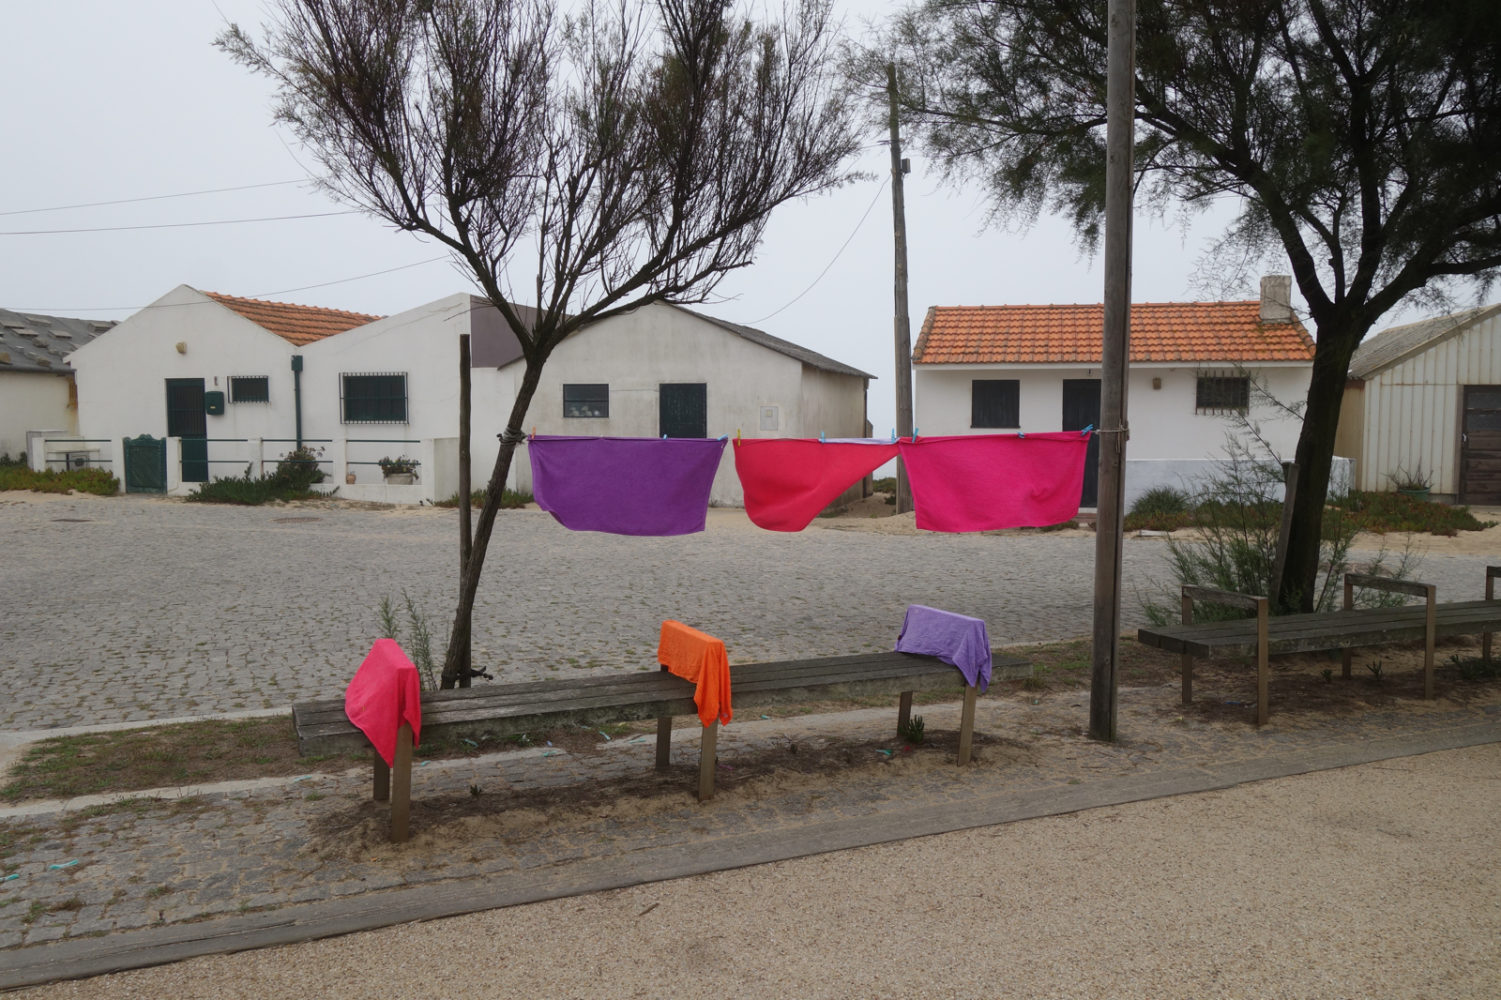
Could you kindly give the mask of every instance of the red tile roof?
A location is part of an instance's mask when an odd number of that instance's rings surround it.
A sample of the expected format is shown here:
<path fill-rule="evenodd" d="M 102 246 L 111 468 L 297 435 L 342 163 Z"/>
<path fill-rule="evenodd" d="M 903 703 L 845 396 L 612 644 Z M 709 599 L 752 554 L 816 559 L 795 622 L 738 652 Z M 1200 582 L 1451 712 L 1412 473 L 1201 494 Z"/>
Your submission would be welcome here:
<path fill-rule="evenodd" d="M 1030 306 L 930 307 L 912 357 L 916 364 L 968 363 L 1017 364 L 1078 362 L 1096 364 L 1102 360 L 1103 305 L 1096 304 Z M 1131 307 L 1131 362 L 1220 362 L 1310 361 L 1315 344 L 1300 322 L 1264 323 L 1259 320 L 1260 302 L 1135 303 Z"/>
<path fill-rule="evenodd" d="M 202 293 L 240 315 L 298 346 L 302 346 L 374 321 L 383 317 L 340 310 L 236 297 L 212 292 Z"/>

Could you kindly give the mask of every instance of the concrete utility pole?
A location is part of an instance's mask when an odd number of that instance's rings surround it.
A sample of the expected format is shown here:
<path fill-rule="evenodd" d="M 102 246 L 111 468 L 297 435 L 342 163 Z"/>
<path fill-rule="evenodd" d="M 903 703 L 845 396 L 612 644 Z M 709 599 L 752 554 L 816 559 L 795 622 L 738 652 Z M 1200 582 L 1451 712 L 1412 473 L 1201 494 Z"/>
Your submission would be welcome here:
<path fill-rule="evenodd" d="M 896 430 L 899 436 L 910 437 L 913 430 L 913 398 L 912 394 L 910 321 L 908 298 L 908 271 L 903 180 L 908 165 L 901 155 L 897 94 L 897 72 L 894 64 L 887 64 L 893 214 L 895 244 L 894 313 L 896 417 Z M 912 510 L 912 501 L 904 463 L 897 458 L 897 514 Z"/>
<path fill-rule="evenodd" d="M 1097 505 L 1090 736 L 1111 742 L 1117 738 L 1118 667 L 1123 516 L 1123 478 L 1127 433 L 1126 379 L 1129 351 L 1134 125 L 1134 66 L 1135 0 L 1108 0 L 1106 218 L 1099 486 Z"/>

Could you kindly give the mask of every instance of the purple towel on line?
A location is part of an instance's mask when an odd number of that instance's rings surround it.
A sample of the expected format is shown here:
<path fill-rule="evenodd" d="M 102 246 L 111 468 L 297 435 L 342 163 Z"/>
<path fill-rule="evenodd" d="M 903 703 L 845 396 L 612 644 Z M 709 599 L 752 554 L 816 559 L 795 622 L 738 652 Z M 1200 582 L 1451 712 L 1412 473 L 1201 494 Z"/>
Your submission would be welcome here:
<path fill-rule="evenodd" d="M 727 441 L 714 439 L 678 439 L 534 436 L 528 440 L 534 500 L 568 529 L 640 536 L 679 535 L 704 531 L 711 487 Z"/>
<path fill-rule="evenodd" d="M 987 628 L 983 620 L 916 604 L 908 606 L 901 632 L 895 647 L 896 651 L 932 655 L 957 667 L 969 685 L 977 687 L 980 693 L 987 691 L 992 672 L 992 660 Z"/>

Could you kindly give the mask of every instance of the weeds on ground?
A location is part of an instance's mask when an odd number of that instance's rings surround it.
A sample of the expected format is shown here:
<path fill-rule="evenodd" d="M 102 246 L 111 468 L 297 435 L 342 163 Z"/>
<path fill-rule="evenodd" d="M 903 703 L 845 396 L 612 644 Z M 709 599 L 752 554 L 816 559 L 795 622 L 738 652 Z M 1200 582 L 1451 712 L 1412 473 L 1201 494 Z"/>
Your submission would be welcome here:
<path fill-rule="evenodd" d="M 63 471 L 47 470 L 38 472 L 31 469 L 23 463 L 0 463 L 0 490 L 25 490 L 35 492 L 65 494 L 72 491 L 102 496 L 112 496 L 120 492 L 119 480 L 102 469 L 90 468 Z"/>
<path fill-rule="evenodd" d="M 500 505 L 501 509 L 519 509 L 534 501 L 533 495 L 529 492 L 506 489 L 502 491 Z M 485 489 L 471 491 L 471 508 L 476 509 L 482 507 L 489 492 Z M 434 506 L 449 508 L 456 508 L 459 503 L 459 496 L 457 492 L 448 498 L 434 502 Z"/>
<path fill-rule="evenodd" d="M 431 630 L 426 617 L 415 604 L 407 591 L 403 588 L 402 595 L 405 607 L 410 638 L 406 651 L 419 671 L 423 690 L 434 691 L 439 690 L 439 680 L 432 649 L 432 639 Z M 389 596 L 383 596 L 377 612 L 382 637 L 401 642 L 401 623 Z"/>

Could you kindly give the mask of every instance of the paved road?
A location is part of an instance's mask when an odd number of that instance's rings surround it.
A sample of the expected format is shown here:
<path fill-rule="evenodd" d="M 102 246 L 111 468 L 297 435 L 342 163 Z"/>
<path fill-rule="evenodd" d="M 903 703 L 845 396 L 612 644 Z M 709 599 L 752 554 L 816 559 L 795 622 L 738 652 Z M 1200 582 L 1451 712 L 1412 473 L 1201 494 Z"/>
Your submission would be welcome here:
<path fill-rule="evenodd" d="M 433 509 L 364 509 L 336 504 L 235 508 L 135 496 L 110 498 L 0 495 L 1 683 L 10 696 L 0 710 L 0 730 L 23 730 L 274 708 L 340 690 L 376 635 L 378 602 L 407 593 L 428 615 L 442 647 L 457 590 L 455 514 Z M 906 603 L 926 603 L 985 618 L 996 644 L 1086 635 L 1089 631 L 1094 541 L 1093 535 L 936 535 L 837 530 L 821 523 L 797 535 L 759 531 L 738 511 L 714 510 L 705 534 L 649 540 L 568 531 L 539 511 L 504 512 L 496 529 L 475 611 L 475 662 L 515 681 L 594 670 L 652 669 L 659 622 L 676 617 L 723 638 L 736 661 L 891 648 Z M 1124 622 L 1140 623 L 1139 595 L 1166 578 L 1160 539 L 1130 539 L 1126 544 Z M 1482 594 L 1483 556 L 1430 556 L 1422 568 L 1448 598 Z"/>

